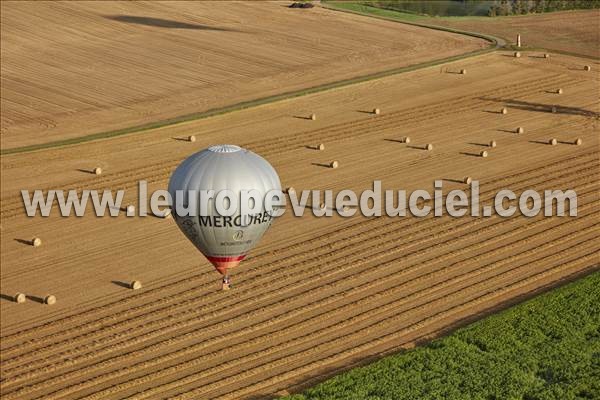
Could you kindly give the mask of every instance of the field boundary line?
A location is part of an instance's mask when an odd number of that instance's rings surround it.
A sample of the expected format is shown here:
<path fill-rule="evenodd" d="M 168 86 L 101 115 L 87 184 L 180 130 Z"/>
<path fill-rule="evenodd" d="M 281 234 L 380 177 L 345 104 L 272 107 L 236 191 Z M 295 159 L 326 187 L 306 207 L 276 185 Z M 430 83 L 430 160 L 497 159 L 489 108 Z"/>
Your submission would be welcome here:
<path fill-rule="evenodd" d="M 492 52 L 499 48 L 504 39 L 473 32 L 461 31 L 449 28 L 421 25 L 413 23 L 408 24 L 427 28 L 441 30 L 483 39 L 491 43 L 489 47 L 457 55 L 377 72 L 323 84 L 307 88 L 237 103 L 200 112 L 193 113 L 121 129 L 102 132 L 66 139 L 57 140 L 44 143 L 4 149 L 0 149 L 0 155 L 6 155 L 22 153 L 61 147 L 136 133 L 142 133 L 147 131 L 216 116 L 303 96 L 335 89 L 420 69 L 439 65 Z M 339 9 L 330 6 L 321 5 L 325 8 L 334 11 L 349 12 L 359 15 L 372 17 L 400 23 L 407 23 L 394 19 L 381 17 Z"/>
<path fill-rule="evenodd" d="M 243 147 L 266 156 L 282 154 L 290 151 L 281 148 L 286 144 L 301 144 L 308 140 L 334 137 L 339 141 L 368 135 L 390 126 L 390 124 L 400 122 L 405 124 L 416 120 L 425 121 L 432 121 L 444 116 L 469 109 L 467 101 L 471 100 L 471 96 L 460 96 L 453 103 L 454 108 L 433 114 L 432 110 L 441 105 L 445 102 L 437 102 L 425 107 L 413 107 L 400 111 L 387 114 L 375 121 L 366 119 L 353 123 L 342 123 L 304 132 L 301 139 L 291 138 L 272 140 L 259 140 L 252 142 L 241 143 Z M 135 180 L 144 177 L 147 182 L 155 182 L 167 178 L 178 163 L 178 160 L 167 160 L 149 167 L 142 167 L 131 171 L 112 174 L 96 182 L 97 190 L 102 190 L 108 184 L 119 186 L 125 189 L 129 189 L 135 185 Z M 3 197 L 0 212 L 0 218 L 14 218 L 23 211 L 21 195 Z M 553 84 L 563 83 L 558 74 L 543 81 L 536 79 L 524 83 L 505 86 L 489 93 L 505 91 L 518 87 L 520 91 L 527 87 L 543 84 L 551 88 Z M 63 184 L 63 186 L 80 191 L 87 187 L 89 181 L 82 179 Z M 47 192 L 50 188 L 41 188 Z M 419 111 L 421 115 L 417 118 Z"/>
<path fill-rule="evenodd" d="M 203 348 L 210 346 L 205 342 L 187 348 L 179 350 L 174 353 L 178 353 L 187 354 L 193 352 L 192 348 L 198 347 Z M 31 391 L 33 387 L 52 381 L 59 381 L 65 377 L 65 375 L 61 375 L 56 377 L 48 378 L 43 382 L 28 386 Z M 556 226 L 549 229 L 557 229 L 562 226 L 575 223 L 572 221 L 565 221 Z M 114 357 L 117 359 L 124 359 L 129 356 L 131 358 L 131 353 L 127 353 Z M 192 336 L 197 336 L 199 333 L 196 331 L 192 331 L 183 335 L 187 337 Z M 539 236 L 544 234 L 544 232 L 539 232 L 529 235 L 526 240 L 527 240 L 531 237 Z M 272 323 L 272 319 L 261 322 L 257 325 L 268 324 Z M 524 228 L 527 229 L 527 226 L 522 226 L 517 228 L 512 232 L 517 232 Z M 168 359 L 173 358 L 173 353 L 169 353 L 169 354 L 162 356 Z M 537 221 L 536 220 L 536 224 L 541 224 L 549 220 L 542 219 Z M 498 240 L 497 237 L 486 239 L 491 243 Z M 589 208 L 593 210 L 596 208 L 592 204 L 588 204 L 586 208 L 587 210 Z M 243 328 L 242 331 L 252 328 L 253 331 L 259 329 L 255 326 L 253 327 Z M 80 369 L 78 372 L 76 371 L 65 374 L 70 375 L 81 373 Z M 442 270 L 444 270 L 449 267 L 443 267 L 440 269 L 430 273 L 436 273 Z M 86 369 L 99 367 L 95 364 L 92 366 L 87 366 Z M 387 264 L 395 262 L 395 259 L 384 262 Z M 99 364 L 105 364 L 112 359 L 107 359 Z M 329 296 L 333 299 L 328 301 L 335 301 L 336 295 Z M 148 346 L 151 348 L 155 348 L 159 343 Z M 327 299 L 322 299 L 315 302 L 315 304 L 319 303 Z M 494 250 L 495 251 L 501 251 L 504 249 L 501 247 Z M 16 390 L 23 392 L 26 388 L 21 388 Z M 594 210 L 592 212 L 586 216 L 590 216 L 594 214 Z M 284 318 L 291 318 L 290 314 Z M 24 377 L 22 379 L 29 378 L 31 376 Z M 525 252 L 533 251 L 531 249 Z M 217 329 L 214 327 L 210 328 L 211 329 Z M 498 261 L 501 263 L 506 261 Z M 222 338 L 217 341 L 222 341 Z M 173 339 L 169 339 L 168 342 L 169 342 Z M 591 227 L 583 229 L 590 229 Z M 514 244 L 519 242 L 513 242 Z M 498 264 L 495 261 L 494 264 Z M 371 284 L 367 284 L 368 287 Z M 139 354 L 135 355 L 139 357 Z M 212 340 L 217 340 L 216 338 Z M 544 246 L 549 245 L 545 244 Z M 6 380 L 3 382 L 6 383 Z M 11 391 L 8 395 L 10 395 Z"/>
<path fill-rule="evenodd" d="M 345 349 L 332 355 L 312 361 L 296 369 L 289 370 L 283 374 L 273 376 L 264 380 L 229 393 L 243 392 L 253 386 L 258 386 L 270 381 L 277 381 L 292 378 L 300 371 L 307 371 L 309 366 L 314 369 L 315 364 L 330 364 L 333 359 L 340 358 L 368 350 L 389 341 L 402 334 L 407 334 L 430 324 L 434 321 L 439 320 L 441 315 L 447 316 L 458 314 L 457 309 L 467 309 L 484 302 L 488 302 L 506 293 L 524 286 L 528 283 L 534 283 L 543 278 L 551 275 L 566 265 L 587 261 L 595 253 L 588 253 L 584 257 L 570 260 L 548 270 L 541 271 L 502 288 L 492 289 L 484 294 L 420 320 L 399 331 L 395 331 L 385 335 L 378 339 Z M 323 351 L 337 340 L 351 340 L 360 333 L 371 331 L 382 326 L 389 326 L 394 320 L 376 322 L 370 326 L 321 343 L 315 347 L 266 363 L 260 367 L 272 370 L 278 367 L 291 364 L 304 357 Z M 223 386 L 222 382 L 216 382 L 187 392 L 177 397 L 181 399 L 188 398 L 194 398 L 197 392 L 206 392 Z M 236 375 L 240 379 L 246 379 L 265 371 L 257 371 L 258 367 Z M 228 393 L 223 396 L 229 395 L 229 398 L 236 398 Z M 141 398 L 142 393 L 133 398 Z"/>
<path fill-rule="evenodd" d="M 590 264 L 582 269 L 560 277 L 546 284 L 540 286 L 528 292 L 522 293 L 494 305 L 488 306 L 474 314 L 461 318 L 451 323 L 424 333 L 411 339 L 403 340 L 394 348 L 383 350 L 365 358 L 358 360 L 352 360 L 344 363 L 344 367 L 333 369 L 322 375 L 310 378 L 299 383 L 288 385 L 284 388 L 295 393 L 304 388 L 312 387 L 315 384 L 323 381 L 342 372 L 347 371 L 353 368 L 367 365 L 386 356 L 398 353 L 398 349 L 410 344 L 415 344 L 419 345 L 425 342 L 429 342 L 434 338 L 451 333 L 455 330 L 482 319 L 493 314 L 507 309 L 529 300 L 536 296 L 561 287 L 574 281 L 600 271 L 600 265 L 596 264 Z M 247 386 L 237 391 L 247 390 Z M 273 387 L 278 383 L 266 386 L 267 387 Z M 227 393 L 221 396 L 227 396 L 231 393 Z M 178 396 L 186 395 L 184 392 Z M 251 390 L 248 394 L 255 392 Z"/>
<path fill-rule="evenodd" d="M 438 25 L 416 22 L 388 17 L 371 13 L 352 10 L 336 7 L 334 3 L 321 1 L 321 7 L 331 10 L 343 12 L 375 18 L 395 22 L 426 28 L 471 36 L 493 41 L 497 44 L 496 49 L 530 51 L 550 51 L 555 53 L 598 61 L 599 57 L 556 49 L 540 47 L 534 47 L 524 46 L 518 47 L 512 44 L 509 39 L 499 36 L 475 32 L 465 31 L 459 29 Z M 386 7 L 381 7 L 365 4 L 366 7 L 394 12 L 402 13 L 401 11 Z M 524 15 L 512 15 L 512 17 L 519 16 Z M 548 14 L 547 11 L 542 14 Z"/>
<path fill-rule="evenodd" d="M 410 25 L 425 28 L 442 31 L 474 37 L 486 40 L 492 43 L 494 47 L 491 49 L 485 49 L 485 51 L 492 51 L 506 46 L 509 41 L 504 38 L 482 33 L 465 31 L 458 29 L 442 26 L 415 22 L 379 15 L 336 7 L 333 3 L 326 2 L 328 3 L 321 2 L 321 7 L 327 9 L 334 11 L 344 12 L 357 15 L 365 16 L 388 21 Z M 370 6 L 366 6 L 377 9 L 384 9 L 390 11 L 398 11 L 380 7 Z"/>
<path fill-rule="evenodd" d="M 64 352 L 64 351 L 58 354 L 53 354 L 49 356 L 43 357 L 34 361 L 30 361 L 26 364 L 34 363 L 46 363 L 44 367 L 35 365 L 38 370 L 38 374 L 40 368 L 44 368 L 49 366 L 53 363 L 53 358 L 60 357 L 58 358 L 68 357 L 70 358 L 72 354 L 79 355 L 74 358 L 80 358 L 81 356 L 78 351 L 70 351 Z M 3 372 L 6 374 L 9 373 L 13 373 L 14 370 L 21 370 L 26 369 L 19 366 L 7 369 Z M 179 327 L 184 327 L 189 324 L 190 321 L 182 321 L 174 324 L 181 326 Z M 148 335 L 155 335 L 155 331 L 151 331 L 141 335 L 136 338 L 144 337 Z M 111 346 L 122 346 L 124 342 L 119 342 Z M 89 349 L 90 345 L 88 344 L 83 344 L 81 347 L 83 348 L 88 347 Z M 212 325 L 209 325 L 204 328 L 210 330 Z M 104 349 L 105 352 L 108 351 L 112 352 L 115 349 L 108 350 Z M 23 356 L 27 356 L 27 354 L 18 356 L 18 358 L 22 358 Z M 75 360 L 70 359 L 70 363 Z M 184 325 L 180 325 L 182 322 Z M 32 377 L 28 375 L 28 378 Z"/>
<path fill-rule="evenodd" d="M 124 376 L 126 371 L 139 367 L 142 365 L 156 363 L 156 358 L 148 361 L 128 366 L 123 369 L 112 371 L 99 376 L 93 379 L 105 379 L 103 380 L 111 379 L 117 376 Z M 103 389 L 96 393 L 88 395 L 89 398 L 98 398 L 99 393 L 108 394 L 107 391 L 112 394 L 116 391 L 122 390 L 123 385 L 127 385 L 133 381 L 137 383 L 147 382 L 148 378 L 145 374 L 144 376 L 128 381 L 123 382 L 109 388 Z M 79 390 L 84 386 L 92 383 L 91 380 L 83 383 L 79 383 L 56 391 L 49 395 L 48 398 L 60 398 L 66 395 L 73 394 L 72 391 Z M 162 376 L 168 372 L 166 371 L 173 371 L 178 364 L 177 364 L 165 369 L 151 373 L 152 376 Z M 192 347 L 203 347 L 208 345 L 203 343 L 199 343 L 189 348 L 181 349 L 175 353 L 181 353 L 192 354 Z M 213 353 L 210 353 L 194 359 L 194 363 L 201 364 L 206 357 Z M 42 385 L 49 381 L 62 378 L 59 375 L 58 377 L 49 379 L 38 383 L 37 385 Z M 162 356 L 167 359 L 173 359 L 173 352 Z M 243 357 L 256 356 L 254 352 Z M 316 316 L 309 319 L 321 318 L 322 316 Z M 543 232 L 532 235 L 535 236 L 544 234 Z M 220 366 L 219 369 L 226 369 L 226 366 Z M 528 264 L 523 264 L 518 268 L 522 268 Z M 571 235 L 579 235 L 579 232 L 577 232 Z M 299 340 L 304 337 L 300 337 L 293 340 Z M 8 393 L 8 397 L 15 391 Z M 28 387 L 19 390 L 25 391 Z M 68 394 L 63 392 L 71 390 Z M 341 321 L 336 324 L 345 323 Z M 73 387 L 77 387 L 77 389 L 70 389 Z M 569 221 L 562 224 L 569 224 Z M 593 239 L 586 240 L 592 242 Z M 506 271 L 500 274 L 501 275 L 507 272 Z M 590 229 L 593 227 L 589 227 L 586 229 Z M 399 286 L 403 286 L 403 284 L 399 284 Z M 335 295 L 330 296 L 335 298 Z M 530 248 L 527 252 L 532 250 Z M 369 287 L 369 284 L 365 285 Z M 347 307 L 347 305 L 341 307 Z M 247 342 L 243 342 L 241 345 Z M 267 351 L 267 349 L 261 351 Z"/>

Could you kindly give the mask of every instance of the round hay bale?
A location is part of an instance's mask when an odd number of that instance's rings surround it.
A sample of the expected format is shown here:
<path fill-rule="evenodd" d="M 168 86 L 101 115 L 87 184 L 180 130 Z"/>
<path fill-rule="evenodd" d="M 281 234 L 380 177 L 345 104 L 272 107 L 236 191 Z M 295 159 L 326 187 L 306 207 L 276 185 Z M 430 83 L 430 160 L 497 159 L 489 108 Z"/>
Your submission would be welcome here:
<path fill-rule="evenodd" d="M 467 73 L 466 69 L 461 69 L 460 72 L 460 74 L 465 75 Z"/>
<path fill-rule="evenodd" d="M 316 147 L 317 150 L 321 151 L 325 150 L 325 147 L 323 143 L 319 144 Z"/>
<path fill-rule="evenodd" d="M 558 94 L 562 94 L 563 92 L 562 88 L 558 88 L 556 92 Z"/>
<path fill-rule="evenodd" d="M 56 297 L 53 295 L 47 295 L 44 299 L 44 303 L 48 305 L 52 305 L 56 303 Z"/>
<path fill-rule="evenodd" d="M 38 237 L 34 237 L 31 242 L 32 246 L 36 247 L 40 247 L 42 244 L 42 240 Z"/>
<path fill-rule="evenodd" d="M 96 167 L 95 169 L 94 167 L 93 173 L 96 175 L 101 175 L 102 173 L 102 168 L 100 167 Z"/>
<path fill-rule="evenodd" d="M 286 193 L 291 194 L 291 193 L 295 193 L 295 188 L 293 187 L 289 187 L 286 189 Z"/>
<path fill-rule="evenodd" d="M 480 152 L 480 156 L 484 158 L 488 157 L 488 152 L 484 150 Z"/>
<path fill-rule="evenodd" d="M 591 66 L 589 65 L 585 65 L 584 68 L 585 71 L 591 71 Z"/>
<path fill-rule="evenodd" d="M 411 142 L 411 138 L 409 137 L 404 137 L 403 142 L 407 144 L 409 144 Z"/>
<path fill-rule="evenodd" d="M 549 53 L 545 53 L 544 56 L 545 60 L 546 59 L 550 58 L 550 54 Z"/>
<path fill-rule="evenodd" d="M 518 52 L 514 52 L 514 56 L 515 58 L 519 58 L 521 57 L 521 53 L 517 51 Z"/>
<path fill-rule="evenodd" d="M 553 146 L 557 145 L 558 142 L 556 138 L 551 138 L 548 142 L 548 144 Z"/>
<path fill-rule="evenodd" d="M 316 120 L 316 114 L 312 113 L 314 114 L 311 114 L 310 119 L 314 121 Z"/>
<path fill-rule="evenodd" d="M 142 288 L 142 283 L 140 281 L 136 280 L 135 280 L 130 283 L 130 288 L 133 290 L 138 290 Z"/>
<path fill-rule="evenodd" d="M 519 127 L 516 129 L 516 133 L 520 134 L 524 133 L 524 129 L 523 127 Z"/>
<path fill-rule="evenodd" d="M 195 135 L 191 135 L 188 137 L 188 141 L 190 142 L 194 142 L 196 141 L 196 137 Z"/>
<path fill-rule="evenodd" d="M 434 150 L 433 149 L 433 145 L 432 144 L 428 144 L 425 146 L 425 150 L 430 151 Z"/>
<path fill-rule="evenodd" d="M 493 148 L 497 147 L 497 142 L 495 140 L 491 140 L 489 143 L 489 147 Z"/>
<path fill-rule="evenodd" d="M 505 114 L 504 115 L 508 113 L 508 109 L 505 107 L 504 106 L 501 110 L 501 114 Z"/>
<path fill-rule="evenodd" d="M 557 108 L 556 106 L 552 106 L 551 111 L 553 113 L 557 113 Z"/>
<path fill-rule="evenodd" d="M 380 114 L 380 110 L 379 108 L 375 108 L 373 111 L 373 114 L 378 115 Z"/>
<path fill-rule="evenodd" d="M 330 163 L 330 167 L 334 169 L 338 168 L 339 166 L 339 165 L 338 161 L 333 161 Z"/>
<path fill-rule="evenodd" d="M 473 179 L 469 176 L 467 176 L 463 178 L 463 183 L 467 184 L 471 184 L 472 180 Z"/>
<path fill-rule="evenodd" d="M 135 213 L 135 206 L 133 205 L 128 205 L 126 209 L 126 214 L 129 215 L 134 215 Z"/>
<path fill-rule="evenodd" d="M 577 138 L 573 143 L 573 144 L 578 146 L 582 144 L 582 140 L 581 138 Z"/>
<path fill-rule="evenodd" d="M 25 303 L 26 301 L 26 295 L 23 293 L 19 293 L 21 292 L 14 294 L 14 301 L 19 304 Z"/>

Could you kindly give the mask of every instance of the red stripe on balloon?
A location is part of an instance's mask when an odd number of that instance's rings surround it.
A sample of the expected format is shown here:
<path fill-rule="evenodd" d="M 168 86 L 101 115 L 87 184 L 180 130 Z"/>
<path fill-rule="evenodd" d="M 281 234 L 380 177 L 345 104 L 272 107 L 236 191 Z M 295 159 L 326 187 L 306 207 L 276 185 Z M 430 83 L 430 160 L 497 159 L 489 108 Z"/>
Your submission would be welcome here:
<path fill-rule="evenodd" d="M 228 262 L 239 261 L 243 260 L 246 256 L 247 255 L 243 255 L 239 256 L 226 256 L 222 257 L 216 256 L 206 256 L 207 259 L 212 262 Z"/>

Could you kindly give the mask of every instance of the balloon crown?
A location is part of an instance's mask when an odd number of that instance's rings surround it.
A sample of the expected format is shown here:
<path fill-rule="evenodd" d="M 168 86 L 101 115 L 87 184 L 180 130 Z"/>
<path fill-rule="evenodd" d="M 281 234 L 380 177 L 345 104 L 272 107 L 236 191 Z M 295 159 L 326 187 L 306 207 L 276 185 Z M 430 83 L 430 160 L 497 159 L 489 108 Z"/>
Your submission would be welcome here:
<path fill-rule="evenodd" d="M 236 145 L 232 145 L 226 144 L 224 145 L 215 145 L 208 148 L 208 150 L 213 152 L 220 153 L 231 153 L 239 151 L 243 150 L 242 149 L 242 148 Z"/>

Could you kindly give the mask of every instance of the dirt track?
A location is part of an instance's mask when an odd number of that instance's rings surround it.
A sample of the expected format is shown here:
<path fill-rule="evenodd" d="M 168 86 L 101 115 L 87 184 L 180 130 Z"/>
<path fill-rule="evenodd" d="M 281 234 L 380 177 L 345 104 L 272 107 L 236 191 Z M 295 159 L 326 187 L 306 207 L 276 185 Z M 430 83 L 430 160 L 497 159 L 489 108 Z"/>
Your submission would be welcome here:
<path fill-rule="evenodd" d="M 583 72 L 581 59 L 559 55 L 547 60 L 526 53 L 520 60 L 498 52 L 450 65 L 422 70 L 173 127 L 72 147 L 2 157 L 2 201 L 1 294 L 8 295 L 21 291 L 38 297 L 52 292 L 60 300 L 52 307 L 30 301 L 22 306 L 2 299 L 1 386 L 4 399 L 129 398 L 259 398 L 382 352 L 397 350 L 469 316 L 598 265 L 599 242 L 598 93 L 600 64 L 593 63 L 593 72 Z M 19 188 L 128 188 L 126 203 L 134 201 L 136 181 L 146 178 L 153 187 L 163 187 L 176 164 L 189 154 L 217 142 L 239 143 L 272 161 L 284 184 L 300 189 L 367 189 L 374 179 L 382 179 L 384 188 L 403 189 L 432 188 L 434 179 L 444 179 L 445 191 L 466 186 L 452 181 L 467 175 L 479 180 L 484 204 L 500 187 L 520 192 L 526 189 L 575 189 L 578 194 L 578 218 L 376 218 L 294 218 L 288 213 L 278 221 L 234 276 L 235 290 L 218 292 L 218 276 L 178 231 L 173 221 L 154 218 L 24 217 Z M 408 134 L 415 146 L 433 142 L 435 151 L 427 152 L 392 141 Z M 487 159 L 471 156 L 493 138 L 499 143 Z M 113 282 L 140 279 L 145 287 L 135 293 Z M 584 146 L 543 144 L 551 136 L 563 142 L 582 137 Z M 45 245 L 37 249 L 17 241 L 42 236 Z M 107 172 L 99 177 L 84 172 L 100 164 Z M 330 170 L 317 164 L 339 159 L 340 169 Z M 195 144 L 176 139 L 194 133 L 199 138 Z M 377 106 L 384 111 L 379 117 L 362 112 Z M 320 152 L 305 147 L 323 142 L 327 150 Z M 295 118 L 316 111 L 317 121 Z M 525 134 L 514 134 L 516 126 L 525 126 Z M 502 106 L 510 108 L 506 116 L 497 112 Z M 556 115 L 548 111 L 553 104 L 560 107 Z M 466 67 L 468 75 L 452 73 Z M 563 95 L 550 93 L 561 86 Z"/>
<path fill-rule="evenodd" d="M 600 58 L 600 9 L 557 12 L 533 15 L 526 15 L 492 18 L 425 18 L 418 20 L 420 22 L 449 27 L 468 31 L 485 33 L 502 37 L 514 44 L 516 40 L 516 35 L 521 33 L 523 46 L 534 48 L 544 48 L 551 49 Z"/>
<path fill-rule="evenodd" d="M 287 3 L 183 2 L 46 2 L 2 2 L 2 95 L 1 144 L 4 149 L 47 142 L 129 127 L 199 112 L 249 100 L 306 88 L 403 66 L 464 53 L 486 47 L 488 43 L 479 39 L 326 10 L 318 7 L 309 10 L 287 9 Z"/>

